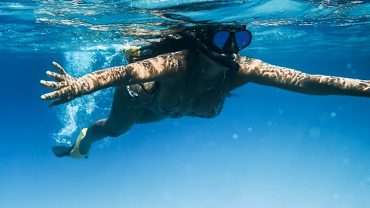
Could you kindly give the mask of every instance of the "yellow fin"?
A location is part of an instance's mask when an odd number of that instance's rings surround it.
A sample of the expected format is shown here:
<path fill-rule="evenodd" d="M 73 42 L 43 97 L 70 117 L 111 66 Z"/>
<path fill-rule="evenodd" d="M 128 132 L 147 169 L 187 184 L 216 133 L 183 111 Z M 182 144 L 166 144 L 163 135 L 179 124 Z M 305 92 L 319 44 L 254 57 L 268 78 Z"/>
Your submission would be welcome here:
<path fill-rule="evenodd" d="M 79 149 L 81 141 L 85 138 L 87 130 L 87 128 L 83 128 L 78 136 L 76 140 L 73 148 L 70 153 L 70 157 L 75 158 L 80 158 L 85 157 L 87 156 L 87 152 L 86 154 L 81 154 L 80 151 L 80 147 Z"/>

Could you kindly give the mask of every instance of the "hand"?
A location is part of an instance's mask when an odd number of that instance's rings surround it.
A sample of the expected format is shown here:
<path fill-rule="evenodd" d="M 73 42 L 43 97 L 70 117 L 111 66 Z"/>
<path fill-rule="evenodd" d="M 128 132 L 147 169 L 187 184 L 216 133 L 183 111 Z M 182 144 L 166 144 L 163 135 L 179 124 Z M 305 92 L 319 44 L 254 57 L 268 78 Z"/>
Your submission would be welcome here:
<path fill-rule="evenodd" d="M 50 77 L 56 80 L 57 81 L 50 81 L 40 80 L 40 83 L 45 86 L 54 89 L 55 91 L 48 93 L 42 95 L 41 98 L 45 100 L 53 100 L 50 104 L 50 106 L 53 106 L 65 103 L 79 96 L 79 86 L 76 78 L 68 74 L 58 63 L 54 62 L 53 63 L 54 67 L 58 70 L 59 73 L 54 72 L 50 71 L 46 71 L 46 74 Z"/>

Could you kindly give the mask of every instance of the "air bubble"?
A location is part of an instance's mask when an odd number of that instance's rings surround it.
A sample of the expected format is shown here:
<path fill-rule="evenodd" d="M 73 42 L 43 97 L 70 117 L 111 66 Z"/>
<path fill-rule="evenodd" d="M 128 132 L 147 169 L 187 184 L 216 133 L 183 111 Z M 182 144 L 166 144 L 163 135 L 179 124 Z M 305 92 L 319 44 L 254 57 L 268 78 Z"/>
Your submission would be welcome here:
<path fill-rule="evenodd" d="M 337 116 L 336 112 L 331 112 L 330 116 L 333 118 L 335 118 Z"/>
<path fill-rule="evenodd" d="M 347 69 L 350 70 L 352 69 L 352 64 L 350 63 L 349 62 L 346 66 Z"/>

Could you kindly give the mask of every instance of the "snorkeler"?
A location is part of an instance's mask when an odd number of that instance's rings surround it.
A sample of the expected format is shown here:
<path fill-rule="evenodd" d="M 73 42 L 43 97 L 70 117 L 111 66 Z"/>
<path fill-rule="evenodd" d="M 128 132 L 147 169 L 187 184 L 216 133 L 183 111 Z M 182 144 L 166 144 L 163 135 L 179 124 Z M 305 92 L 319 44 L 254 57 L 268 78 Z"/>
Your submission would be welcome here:
<path fill-rule="evenodd" d="M 344 95 L 370 97 L 370 80 L 362 80 L 330 76 L 308 74 L 291 69 L 265 63 L 261 60 L 238 56 L 238 52 L 250 44 L 252 37 L 245 25 L 204 25 L 175 31 L 163 37 L 161 41 L 139 48 L 132 47 L 125 51 L 129 64 L 95 71 L 78 78 L 69 75 L 61 66 L 54 62 L 52 63 L 59 73 L 47 71 L 47 75 L 57 81 L 40 81 L 43 85 L 54 89 L 55 91 L 42 95 L 41 99 L 52 100 L 51 105 L 58 105 L 87 94 L 109 87 L 116 87 L 111 111 L 108 118 L 99 120 L 87 128 L 82 129 L 73 146 L 53 146 L 53 153 L 58 157 L 67 156 L 78 158 L 87 156 L 92 143 L 108 136 L 116 137 L 126 133 L 135 123 L 147 123 L 157 121 L 166 118 L 177 118 L 183 116 L 188 116 L 210 118 L 217 116 L 221 111 L 226 97 L 234 89 L 250 82 L 281 88 L 301 93 L 316 95 Z"/>

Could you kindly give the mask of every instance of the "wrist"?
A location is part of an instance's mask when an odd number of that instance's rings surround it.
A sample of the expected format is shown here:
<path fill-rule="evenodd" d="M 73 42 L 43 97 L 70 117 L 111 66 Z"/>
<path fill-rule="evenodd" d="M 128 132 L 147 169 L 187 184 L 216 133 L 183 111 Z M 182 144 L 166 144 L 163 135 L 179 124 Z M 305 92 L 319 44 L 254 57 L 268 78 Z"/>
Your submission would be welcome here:
<path fill-rule="evenodd" d="M 77 91 L 76 94 L 79 96 L 86 94 L 91 91 L 93 87 L 92 84 L 90 84 L 92 80 L 91 79 L 90 81 L 88 76 L 84 76 L 77 79 L 75 84 L 77 88 L 76 87 Z"/>

